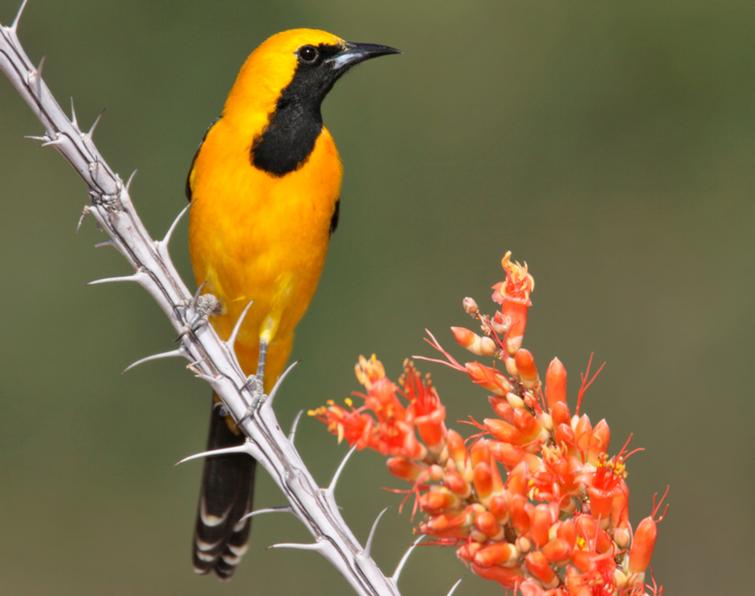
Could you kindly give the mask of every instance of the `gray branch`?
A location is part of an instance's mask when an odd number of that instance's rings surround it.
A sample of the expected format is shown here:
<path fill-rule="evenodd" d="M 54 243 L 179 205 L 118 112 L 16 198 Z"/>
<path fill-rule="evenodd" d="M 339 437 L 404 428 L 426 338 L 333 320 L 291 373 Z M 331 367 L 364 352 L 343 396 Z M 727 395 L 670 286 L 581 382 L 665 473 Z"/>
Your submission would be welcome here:
<path fill-rule="evenodd" d="M 51 146 L 67 160 L 87 185 L 91 200 L 81 217 L 90 215 L 108 236 L 113 247 L 127 259 L 134 272 L 129 275 L 109 278 L 99 283 L 127 281 L 139 284 L 153 297 L 179 335 L 179 347 L 175 350 L 142 359 L 139 363 L 163 357 L 178 356 L 186 358 L 195 374 L 208 382 L 238 423 L 247 440 L 239 449 L 256 459 L 267 471 L 288 500 L 290 509 L 301 521 L 313 537 L 313 545 L 276 545 L 316 550 L 331 562 L 360 595 L 399 595 L 394 578 L 387 578 L 355 537 L 340 514 L 334 498 L 334 482 L 323 490 L 314 480 L 292 442 L 281 429 L 272 408 L 272 399 L 263 398 L 255 407 L 254 394 L 235 355 L 206 322 L 207 306 L 189 291 L 177 272 L 168 253 L 167 244 L 175 225 L 171 226 L 162 240 L 156 241 L 149 234 L 137 214 L 129 194 L 129 187 L 104 159 L 93 142 L 94 125 L 85 132 L 80 129 L 73 111 L 69 119 L 43 80 L 40 69 L 30 61 L 17 36 L 20 12 L 11 26 L 0 26 L 0 68 L 43 125 L 44 134 L 35 138 L 45 146 Z"/>

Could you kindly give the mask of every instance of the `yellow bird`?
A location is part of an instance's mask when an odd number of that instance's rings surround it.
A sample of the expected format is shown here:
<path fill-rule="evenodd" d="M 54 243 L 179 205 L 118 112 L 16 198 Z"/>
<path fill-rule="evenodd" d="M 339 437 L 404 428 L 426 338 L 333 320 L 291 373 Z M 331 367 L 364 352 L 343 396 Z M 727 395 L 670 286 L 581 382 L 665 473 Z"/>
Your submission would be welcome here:
<path fill-rule="evenodd" d="M 295 328 L 307 309 L 318 284 L 330 238 L 338 223 L 342 165 L 332 136 L 322 122 L 321 103 L 338 78 L 351 67 L 368 59 L 399 52 L 387 46 L 348 42 L 323 30 L 297 29 L 274 34 L 251 53 L 241 69 L 225 103 L 221 116 L 208 130 L 194 158 L 187 180 L 187 196 L 190 201 L 189 249 L 196 282 L 219 299 L 223 311 L 210 319 L 219 336 L 227 338 L 248 302 L 253 301 L 236 340 L 236 352 L 245 373 L 264 377 L 264 390 L 269 391 L 285 367 L 291 351 Z M 196 573 L 214 572 L 221 580 L 230 578 L 247 547 L 251 521 L 239 519 L 251 509 L 255 461 L 243 455 L 210 457 L 205 461 L 195 530 L 193 562 Z M 240 443 L 239 431 L 214 397 L 207 448 L 214 449 Z"/>

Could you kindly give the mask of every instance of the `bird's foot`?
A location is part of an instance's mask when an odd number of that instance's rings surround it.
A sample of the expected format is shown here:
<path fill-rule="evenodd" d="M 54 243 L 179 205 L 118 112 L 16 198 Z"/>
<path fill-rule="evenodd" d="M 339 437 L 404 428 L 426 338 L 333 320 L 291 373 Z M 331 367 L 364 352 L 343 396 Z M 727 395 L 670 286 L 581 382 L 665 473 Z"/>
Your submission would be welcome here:
<path fill-rule="evenodd" d="M 183 307 L 183 314 L 186 324 L 184 328 L 176 339 L 176 341 L 180 341 L 187 333 L 195 333 L 201 328 L 208 323 L 210 316 L 221 312 L 221 305 L 219 301 L 213 294 L 207 293 L 200 293 L 205 284 L 201 284 L 189 303 Z"/>
<path fill-rule="evenodd" d="M 256 375 L 250 375 L 241 389 L 243 391 L 248 391 L 251 396 L 245 414 L 237 422 L 238 426 L 248 419 L 253 419 L 263 404 L 265 399 L 263 379 Z"/>
<path fill-rule="evenodd" d="M 261 340 L 259 346 L 259 355 L 256 374 L 249 376 L 243 388 L 249 390 L 252 395 L 252 404 L 259 401 L 263 400 L 265 396 L 264 386 L 265 374 L 265 367 L 267 352 L 267 342 Z"/>

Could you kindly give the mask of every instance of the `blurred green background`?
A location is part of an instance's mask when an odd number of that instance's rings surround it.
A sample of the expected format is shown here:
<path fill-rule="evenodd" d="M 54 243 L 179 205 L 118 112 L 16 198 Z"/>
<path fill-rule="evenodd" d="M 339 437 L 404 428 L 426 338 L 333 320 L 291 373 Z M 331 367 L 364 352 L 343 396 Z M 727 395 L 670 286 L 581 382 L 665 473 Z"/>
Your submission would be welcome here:
<path fill-rule="evenodd" d="M 651 493 L 671 484 L 671 514 L 662 524 L 653 567 L 670 594 L 752 593 L 753 523 L 753 392 L 755 167 L 755 5 L 751 2 L 666 1 L 603 2 L 253 1 L 32 0 L 20 33 L 34 59 L 47 55 L 46 78 L 60 100 L 74 95 L 84 123 L 108 108 L 96 138 L 107 159 L 122 174 L 140 169 L 131 194 L 149 228 L 158 235 L 185 204 L 183 188 L 187 167 L 207 124 L 214 118 L 244 56 L 270 33 L 295 26 L 323 27 L 350 39 L 396 45 L 404 55 L 363 65 L 338 85 L 324 106 L 325 119 L 339 143 L 346 167 L 340 224 L 318 294 L 298 334 L 295 356 L 302 361 L 277 404 L 285 425 L 298 411 L 355 389 L 352 366 L 357 354 L 376 351 L 395 375 L 405 354 L 428 353 L 420 338 L 429 326 L 450 346 L 447 325 L 465 323 L 459 300 L 469 294 L 485 305 L 505 248 L 528 261 L 537 280 L 527 342 L 543 365 L 557 353 L 571 370 L 572 390 L 590 351 L 609 364 L 586 402 L 593 420 L 608 417 L 616 449 L 630 431 L 647 451 L 631 459 L 632 518 L 636 522 L 649 511 Z M 349 594 L 348 585 L 313 553 L 268 551 L 269 543 L 306 539 L 302 528 L 284 516 L 255 520 L 254 545 L 230 585 L 192 575 L 189 555 L 200 464 L 173 467 L 175 460 L 204 446 L 209 390 L 175 362 L 155 363 L 121 377 L 125 364 L 170 346 L 174 334 L 144 292 L 134 287 L 85 287 L 91 279 L 127 271 L 119 256 L 91 247 L 102 238 L 89 221 L 77 236 L 73 231 L 86 196 L 78 179 L 58 155 L 21 138 L 42 129 L 4 80 L 0 82 L 0 265 L 3 277 L 0 400 L 0 595 Z M 378 456 L 365 453 L 347 468 L 338 496 L 354 532 L 364 538 L 377 511 L 392 504 L 376 539 L 375 557 L 389 571 L 411 539 L 410 518 L 397 514 L 398 497 L 380 489 L 400 484 L 388 477 Z M 501 592 L 467 573 L 448 550 L 424 548 L 410 561 L 401 585 L 405 594 L 444 594 L 459 576 L 466 578 L 457 595 Z M 315 475 L 326 481 L 345 450 L 309 419 L 301 426 L 299 444 Z M 432 369 L 452 420 L 488 412 L 485 396 L 453 374 Z M 257 503 L 277 505 L 281 499 L 268 477 L 260 475 Z M 174 244 L 173 255 L 187 273 L 185 227 Z M 0 21 L 10 22 L 17 0 L 0 0 Z"/>

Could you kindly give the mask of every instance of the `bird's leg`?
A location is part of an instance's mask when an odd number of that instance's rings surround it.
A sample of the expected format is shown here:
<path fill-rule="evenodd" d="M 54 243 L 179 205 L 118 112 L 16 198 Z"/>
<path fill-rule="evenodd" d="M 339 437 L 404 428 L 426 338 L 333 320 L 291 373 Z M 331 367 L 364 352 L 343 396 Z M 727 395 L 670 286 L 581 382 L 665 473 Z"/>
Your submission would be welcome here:
<path fill-rule="evenodd" d="M 256 375 L 262 388 L 264 389 L 264 379 L 265 367 L 267 352 L 268 342 L 261 338 L 259 346 L 259 353 L 257 371 Z"/>
<path fill-rule="evenodd" d="M 252 418 L 259 409 L 263 402 L 265 396 L 264 387 L 264 376 L 268 345 L 267 341 L 261 338 L 259 346 L 259 354 L 256 374 L 249 376 L 242 389 L 248 389 L 251 394 L 251 399 L 246 413 L 242 419 L 237 422 L 240 424 L 247 418 Z"/>

